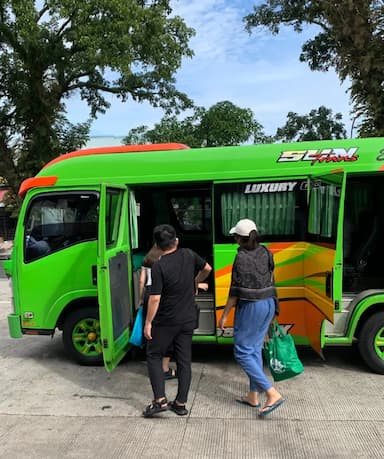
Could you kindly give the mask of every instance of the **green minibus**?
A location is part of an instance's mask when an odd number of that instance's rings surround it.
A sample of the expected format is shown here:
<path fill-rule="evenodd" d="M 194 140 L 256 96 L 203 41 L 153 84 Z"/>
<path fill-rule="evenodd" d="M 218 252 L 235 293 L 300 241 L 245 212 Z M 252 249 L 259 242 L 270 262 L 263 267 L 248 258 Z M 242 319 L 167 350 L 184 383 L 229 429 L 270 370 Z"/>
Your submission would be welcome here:
<path fill-rule="evenodd" d="M 103 362 L 110 372 L 130 349 L 129 335 L 138 305 L 138 276 L 143 256 L 152 244 L 152 230 L 156 224 L 169 223 L 176 228 L 181 246 L 192 248 L 214 267 L 208 281 L 208 290 L 197 295 L 200 312 L 199 326 L 194 333 L 194 342 L 224 344 L 233 343 L 233 314 L 227 322 L 228 327 L 223 332 L 216 326 L 228 294 L 232 265 L 238 247 L 228 231 L 241 217 L 255 220 L 264 244 L 273 251 L 275 263 L 275 276 L 280 304 L 279 322 L 299 345 L 309 345 L 320 355 L 326 345 L 357 346 L 364 362 L 374 372 L 384 374 L 384 245 L 381 238 L 384 231 L 384 207 L 380 203 L 384 190 L 384 138 L 371 138 L 191 149 L 181 144 L 166 144 L 110 147 L 80 150 L 60 156 L 50 162 L 36 176 L 23 181 L 19 193 L 23 198 L 10 259 L 3 264 L 12 281 L 13 310 L 8 317 L 10 335 L 17 339 L 25 335 L 52 335 L 58 330 L 62 331 L 64 346 L 69 355 L 81 364 L 91 365 Z"/>

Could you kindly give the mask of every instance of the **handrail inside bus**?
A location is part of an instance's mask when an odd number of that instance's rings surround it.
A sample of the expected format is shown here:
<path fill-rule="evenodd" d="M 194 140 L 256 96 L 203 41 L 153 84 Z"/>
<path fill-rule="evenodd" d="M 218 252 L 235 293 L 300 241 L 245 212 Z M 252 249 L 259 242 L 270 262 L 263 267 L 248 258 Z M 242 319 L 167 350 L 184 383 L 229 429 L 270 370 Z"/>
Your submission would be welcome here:
<path fill-rule="evenodd" d="M 144 152 L 162 151 L 173 150 L 178 150 L 189 149 L 190 147 L 184 144 L 171 142 L 171 143 L 150 144 L 130 145 L 91 148 L 70 152 L 59 156 L 55 158 L 42 167 L 44 169 L 58 162 L 74 157 L 87 156 L 87 155 L 106 154 Z"/>

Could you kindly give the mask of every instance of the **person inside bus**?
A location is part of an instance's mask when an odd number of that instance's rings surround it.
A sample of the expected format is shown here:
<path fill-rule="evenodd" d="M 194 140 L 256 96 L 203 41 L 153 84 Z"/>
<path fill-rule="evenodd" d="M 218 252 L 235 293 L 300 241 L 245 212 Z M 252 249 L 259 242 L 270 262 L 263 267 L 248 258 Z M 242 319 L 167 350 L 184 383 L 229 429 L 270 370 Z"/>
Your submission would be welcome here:
<path fill-rule="evenodd" d="M 191 369 L 192 335 L 197 322 L 195 300 L 198 284 L 206 279 L 212 270 L 211 266 L 192 250 L 178 247 L 178 242 L 175 229 L 170 225 L 159 225 L 154 228 L 153 236 L 156 244 L 162 251 L 161 258 L 153 264 L 151 272 L 152 282 L 144 331 L 144 335 L 147 340 L 147 360 L 148 372 L 154 396 L 152 403 L 147 406 L 143 412 L 143 417 L 151 417 L 155 414 L 169 409 L 178 415 L 187 415 L 188 411 L 185 405 L 187 401 L 191 380 Z M 165 392 L 165 382 L 162 359 L 171 345 L 173 346 L 177 367 L 178 388 L 175 400 L 168 404 Z"/>
<path fill-rule="evenodd" d="M 230 290 L 226 305 L 219 321 L 219 328 L 223 330 L 228 314 L 232 308 L 236 307 L 234 331 L 234 354 L 237 361 L 249 378 L 249 390 L 246 396 L 235 400 L 238 402 L 259 409 L 259 416 L 264 417 L 280 406 L 285 401 L 280 393 L 273 386 L 265 374 L 263 368 L 262 350 L 265 337 L 271 322 L 278 313 L 276 309 L 277 301 L 277 294 L 273 279 L 274 263 L 272 253 L 264 246 L 260 244 L 256 225 L 251 219 L 241 219 L 230 231 L 239 245 L 238 251 L 233 264 Z M 266 393 L 266 404 L 260 409 L 259 393 Z"/>
<path fill-rule="evenodd" d="M 41 257 L 49 253 L 51 249 L 47 241 L 43 240 L 44 239 L 38 240 L 31 235 L 26 236 L 26 260 L 31 261 Z"/>
<path fill-rule="evenodd" d="M 163 252 L 155 243 L 143 259 L 143 263 L 140 274 L 139 287 L 139 304 L 143 304 L 143 317 L 145 318 L 147 314 L 148 299 L 152 282 L 151 274 L 151 270 L 153 263 L 159 259 Z M 176 370 L 170 366 L 170 362 L 172 354 L 172 350 L 170 348 L 162 359 L 162 363 L 164 374 L 165 379 L 171 379 L 176 378 Z"/>

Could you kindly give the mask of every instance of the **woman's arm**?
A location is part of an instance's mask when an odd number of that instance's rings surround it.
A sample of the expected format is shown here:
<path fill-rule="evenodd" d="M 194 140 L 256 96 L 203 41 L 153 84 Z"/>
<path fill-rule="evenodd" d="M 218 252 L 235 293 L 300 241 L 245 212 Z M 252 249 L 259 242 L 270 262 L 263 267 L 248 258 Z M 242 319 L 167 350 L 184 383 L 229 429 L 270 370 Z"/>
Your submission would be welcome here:
<path fill-rule="evenodd" d="M 145 267 L 142 267 L 141 269 L 139 283 L 139 304 L 143 304 L 144 296 L 144 292 L 145 286 L 147 279 L 147 273 Z"/>
<path fill-rule="evenodd" d="M 229 296 L 225 307 L 223 311 L 222 315 L 219 321 L 218 325 L 220 329 L 224 330 L 225 323 L 228 315 L 231 309 L 236 305 L 238 298 L 233 296 Z"/>

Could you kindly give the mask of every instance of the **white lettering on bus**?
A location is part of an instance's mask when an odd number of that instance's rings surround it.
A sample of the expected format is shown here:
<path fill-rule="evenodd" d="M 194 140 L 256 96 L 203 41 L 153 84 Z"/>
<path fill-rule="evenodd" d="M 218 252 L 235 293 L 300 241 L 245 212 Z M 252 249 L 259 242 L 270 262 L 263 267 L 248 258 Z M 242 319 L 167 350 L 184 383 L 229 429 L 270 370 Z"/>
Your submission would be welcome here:
<path fill-rule="evenodd" d="M 293 191 L 298 182 L 273 182 L 271 183 L 264 183 L 250 184 L 246 184 L 244 194 L 261 193 L 287 192 Z"/>
<path fill-rule="evenodd" d="M 348 149 L 340 148 L 329 148 L 319 149 L 303 150 L 285 151 L 281 152 L 280 156 L 276 162 L 288 162 L 309 161 L 313 164 L 317 162 L 337 162 L 344 161 L 348 162 L 357 160 L 358 158 L 356 154 L 359 148 L 356 147 L 352 147 Z"/>

